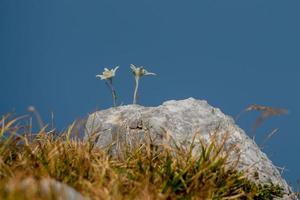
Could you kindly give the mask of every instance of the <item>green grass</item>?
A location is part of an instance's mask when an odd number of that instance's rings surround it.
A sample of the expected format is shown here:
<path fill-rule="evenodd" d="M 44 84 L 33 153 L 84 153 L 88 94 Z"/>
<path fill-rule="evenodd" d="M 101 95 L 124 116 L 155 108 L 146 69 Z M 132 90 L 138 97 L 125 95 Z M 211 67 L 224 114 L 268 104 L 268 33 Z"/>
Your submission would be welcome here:
<path fill-rule="evenodd" d="M 234 165 L 228 165 L 228 155 L 223 151 L 226 138 L 218 142 L 214 139 L 210 144 L 200 143 L 200 151 L 196 154 L 193 147 L 197 144 L 192 143 L 190 148 L 163 146 L 155 146 L 151 144 L 141 144 L 135 149 L 124 148 L 122 156 L 110 156 L 106 150 L 97 148 L 91 143 L 70 137 L 72 127 L 59 135 L 55 130 L 49 131 L 43 129 L 33 136 L 30 130 L 19 124 L 17 119 L 11 120 L 6 116 L 1 118 L 0 137 L 0 199 L 57 199 L 57 194 L 42 194 L 39 188 L 39 181 L 44 178 L 52 178 L 71 186 L 83 195 L 92 199 L 206 199 L 255 199 L 259 200 L 270 199 L 276 196 L 281 197 L 283 193 L 282 189 L 278 186 L 270 184 L 266 185 L 258 185 L 248 180 L 246 174 L 237 171 Z M 24 188 L 22 184 L 28 178 L 31 182 L 30 187 Z"/>

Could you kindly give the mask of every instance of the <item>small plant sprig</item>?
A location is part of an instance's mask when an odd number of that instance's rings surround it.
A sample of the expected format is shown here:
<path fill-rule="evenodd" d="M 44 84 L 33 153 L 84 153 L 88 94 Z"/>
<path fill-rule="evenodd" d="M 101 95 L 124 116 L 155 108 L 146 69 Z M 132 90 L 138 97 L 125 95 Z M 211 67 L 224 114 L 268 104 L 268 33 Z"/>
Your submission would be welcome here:
<path fill-rule="evenodd" d="M 133 104 L 136 104 L 137 102 L 137 94 L 139 85 L 139 81 L 142 76 L 147 75 L 157 75 L 154 73 L 148 72 L 143 66 L 139 67 L 137 67 L 133 64 L 131 64 L 130 67 L 132 70 L 133 74 L 135 77 L 135 87 L 133 99 Z"/>
<path fill-rule="evenodd" d="M 116 107 L 116 103 L 117 97 L 116 92 L 113 85 L 113 77 L 115 77 L 117 69 L 120 67 L 118 66 L 116 66 L 116 67 L 112 69 L 104 68 L 104 70 L 101 75 L 96 75 L 97 78 L 101 78 L 101 80 L 105 80 L 106 85 L 110 88 L 112 95 L 113 102 L 113 106 Z"/>

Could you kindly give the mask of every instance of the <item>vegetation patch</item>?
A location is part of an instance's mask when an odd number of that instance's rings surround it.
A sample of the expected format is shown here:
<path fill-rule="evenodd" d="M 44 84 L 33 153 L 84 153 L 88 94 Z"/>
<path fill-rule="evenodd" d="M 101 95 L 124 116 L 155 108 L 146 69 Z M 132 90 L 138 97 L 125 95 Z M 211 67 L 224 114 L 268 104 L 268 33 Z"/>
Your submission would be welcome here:
<path fill-rule="evenodd" d="M 19 124 L 17 119 L 10 120 L 8 116 L 3 116 L 0 123 L 0 199 L 57 199 L 57 194 L 50 193 L 47 197 L 39 188 L 39 181 L 45 178 L 51 178 L 66 184 L 78 191 L 84 196 L 93 199 L 204 199 L 270 199 L 283 196 L 283 190 L 279 186 L 271 184 L 258 185 L 248 179 L 245 173 L 237 171 L 235 165 L 228 165 L 228 154 L 223 152 L 225 140 L 218 142 L 213 139 L 209 145 L 201 142 L 199 153 L 192 153 L 195 145 L 193 142 L 189 148 L 164 146 L 158 147 L 150 143 L 140 144 L 137 148 L 128 150 L 124 149 L 124 155 L 112 157 L 106 150 L 95 147 L 92 142 L 86 142 L 71 136 L 72 127 L 62 133 L 58 133 L 54 130 L 48 131 L 44 128 L 34 135 L 27 127 Z M 31 180 L 30 187 L 24 187 L 24 180 Z"/>

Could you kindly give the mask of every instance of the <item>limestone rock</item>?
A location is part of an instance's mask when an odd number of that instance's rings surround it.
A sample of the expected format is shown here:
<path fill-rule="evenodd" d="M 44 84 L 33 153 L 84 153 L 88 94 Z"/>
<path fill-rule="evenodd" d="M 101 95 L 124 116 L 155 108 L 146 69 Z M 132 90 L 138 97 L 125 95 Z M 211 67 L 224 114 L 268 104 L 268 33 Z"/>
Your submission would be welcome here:
<path fill-rule="evenodd" d="M 86 124 L 86 132 L 85 139 L 93 140 L 97 146 L 104 148 L 111 146 L 115 154 L 124 143 L 134 145 L 143 142 L 150 137 L 152 141 L 157 144 L 161 144 L 165 141 L 171 141 L 165 139 L 169 135 L 174 143 L 186 145 L 190 144 L 195 133 L 197 130 L 207 143 L 211 138 L 211 134 L 214 132 L 220 136 L 228 134 L 226 145 L 236 144 L 239 148 L 240 157 L 238 165 L 238 169 L 252 173 L 252 179 L 261 183 L 269 183 L 278 184 L 283 187 L 286 194 L 292 194 L 291 189 L 282 177 L 278 170 L 256 144 L 253 140 L 248 137 L 242 129 L 237 126 L 232 118 L 222 113 L 220 109 L 210 106 L 206 101 L 189 98 L 189 99 L 177 101 L 174 100 L 168 101 L 157 107 L 145 107 L 137 105 L 128 105 L 99 111 L 94 113 L 89 116 Z M 258 175 L 258 180 L 253 177 Z M 234 153 L 230 156 L 234 159 Z"/>
<path fill-rule="evenodd" d="M 7 188 L 8 192 L 12 192 L 14 190 L 18 190 L 24 192 L 24 194 L 30 193 L 34 194 L 35 193 L 40 195 L 38 196 L 46 199 L 49 199 L 51 196 L 51 199 L 64 200 L 87 200 L 89 199 L 82 196 L 82 195 L 73 188 L 65 184 L 50 178 L 44 178 L 40 180 L 37 180 L 31 177 L 29 177 L 16 184 L 15 182 L 13 183 L 8 183 Z M 28 194 L 27 198 L 24 197 L 25 199 L 33 197 Z"/>
<path fill-rule="evenodd" d="M 71 187 L 65 184 L 52 179 L 43 179 L 42 181 L 41 179 L 40 186 L 43 193 L 48 194 L 51 192 L 57 194 L 58 200 L 87 200 L 87 198 L 83 197 L 81 194 Z"/>

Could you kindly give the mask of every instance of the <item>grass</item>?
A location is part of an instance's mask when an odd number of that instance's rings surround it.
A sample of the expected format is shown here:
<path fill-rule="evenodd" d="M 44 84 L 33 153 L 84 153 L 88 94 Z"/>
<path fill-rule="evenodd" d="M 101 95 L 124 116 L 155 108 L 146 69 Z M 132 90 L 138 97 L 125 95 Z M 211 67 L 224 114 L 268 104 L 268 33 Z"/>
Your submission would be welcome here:
<path fill-rule="evenodd" d="M 189 148 L 164 146 L 156 146 L 150 143 L 141 144 L 135 149 L 124 148 L 124 155 L 112 157 L 107 150 L 95 147 L 92 143 L 83 141 L 71 136 L 74 125 L 62 133 L 58 133 L 54 130 L 48 131 L 44 128 L 36 134 L 31 133 L 30 128 L 21 125 L 20 120 L 4 116 L 0 123 L 0 199 L 7 199 L 11 200 L 20 199 L 58 199 L 58 194 L 52 193 L 42 194 L 39 182 L 45 178 L 55 179 L 68 185 L 90 199 L 179 199 L 229 199 L 270 199 L 284 195 L 281 187 L 272 184 L 258 185 L 247 179 L 247 174 L 237 171 L 235 165 L 228 165 L 228 154 L 224 153 L 225 138 L 219 141 L 213 139 L 210 144 L 200 142 L 200 151 L 196 152 L 194 148 L 196 143 L 192 143 Z M 24 180 L 30 180 L 30 187 L 24 187 Z"/>

